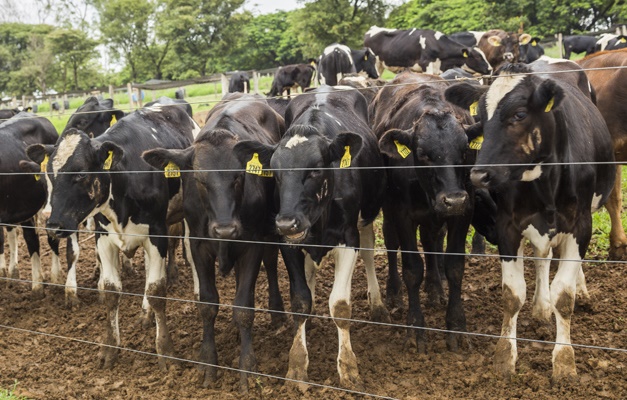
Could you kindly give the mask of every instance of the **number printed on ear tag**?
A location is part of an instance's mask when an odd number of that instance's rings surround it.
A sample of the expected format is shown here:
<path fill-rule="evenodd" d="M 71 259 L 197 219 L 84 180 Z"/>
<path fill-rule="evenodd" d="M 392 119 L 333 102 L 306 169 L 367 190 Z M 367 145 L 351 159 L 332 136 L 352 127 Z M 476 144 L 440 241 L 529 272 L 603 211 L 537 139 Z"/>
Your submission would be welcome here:
<path fill-rule="evenodd" d="M 345 146 L 345 152 L 341 159 L 340 164 L 340 168 L 347 168 L 351 166 L 351 161 L 350 146 Z"/>
<path fill-rule="evenodd" d="M 180 168 L 175 164 L 171 161 L 165 166 L 164 170 L 164 174 L 166 178 L 177 178 L 181 176 Z"/>
<path fill-rule="evenodd" d="M 478 114 L 478 101 L 476 101 L 469 106 L 469 111 L 471 116 L 477 116 Z"/>
<path fill-rule="evenodd" d="M 261 163 L 259 159 L 258 153 L 254 153 L 250 161 L 247 162 L 246 167 L 246 173 L 252 174 L 264 177 L 273 177 L 273 171 L 264 171 Z"/>
<path fill-rule="evenodd" d="M 469 148 L 473 150 L 480 150 L 482 146 L 484 139 L 483 135 L 482 135 L 473 139 L 469 144 Z"/>

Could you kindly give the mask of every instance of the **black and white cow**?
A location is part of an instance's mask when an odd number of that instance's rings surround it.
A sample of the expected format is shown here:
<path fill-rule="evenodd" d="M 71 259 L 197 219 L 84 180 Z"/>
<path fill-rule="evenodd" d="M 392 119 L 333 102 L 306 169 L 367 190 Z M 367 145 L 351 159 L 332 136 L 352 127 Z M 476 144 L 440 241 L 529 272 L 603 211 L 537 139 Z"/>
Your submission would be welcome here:
<path fill-rule="evenodd" d="M 193 113 L 191 105 L 187 101 L 183 99 L 173 99 L 166 96 L 160 96 L 157 100 L 146 103 L 144 107 L 148 108 L 153 106 L 157 104 L 168 107 L 171 106 L 177 106 L 184 110 L 192 119 L 193 117 Z"/>
<path fill-rule="evenodd" d="M 229 82 L 228 92 L 231 93 L 237 92 L 248 93 L 250 92 L 250 77 L 246 72 L 242 72 L 238 71 L 231 75 Z"/>
<path fill-rule="evenodd" d="M 462 32 L 458 32 L 448 35 L 451 39 L 465 46 L 469 47 L 473 47 L 477 46 L 479 42 L 485 33 L 485 31 L 464 31 Z"/>
<path fill-rule="evenodd" d="M 564 58 L 570 59 L 571 53 L 580 53 L 585 52 L 585 56 L 591 54 L 595 52 L 595 46 L 598 39 L 592 36 L 580 35 L 575 35 L 571 36 L 565 36 L 563 39 L 564 54 Z"/>
<path fill-rule="evenodd" d="M 95 96 L 91 96 L 83 103 L 69 119 L 63 131 L 73 128 L 80 130 L 93 137 L 97 137 L 103 133 L 113 124 L 125 116 L 124 112 L 114 108 L 113 99 L 98 100 Z"/>
<path fill-rule="evenodd" d="M 32 145 L 26 151 L 33 161 L 40 163 L 48 156 L 46 170 L 53 189 L 50 197 L 51 213 L 46 228 L 58 237 L 67 237 L 87 218 L 93 216 L 100 233 L 96 243 L 102 268 L 98 285 L 107 311 L 104 345 L 120 346 L 118 316 L 121 282 L 118 267 L 120 250 L 130 255 L 140 246 L 144 247 L 146 275 L 145 297 L 143 303 L 145 321 L 149 321 L 154 313 L 157 327 L 156 346 L 159 355 L 172 355 L 173 349 L 165 318 L 165 299 L 166 289 L 165 262 L 168 242 L 166 220 L 169 200 L 179 191 L 180 178 L 169 179 L 141 159 L 142 151 L 160 147 L 184 149 L 190 145 L 199 128 L 181 108 L 155 105 L 151 108 L 143 108 L 121 119 L 104 134 L 92 139 L 84 132 L 74 129 L 65 131 L 54 146 Z M 100 352 L 104 368 L 113 366 L 117 358 L 118 350 L 112 347 L 103 347 Z M 166 360 L 161 358 L 159 362 L 163 366 Z"/>
<path fill-rule="evenodd" d="M 360 50 L 354 50 L 342 44 L 335 43 L 326 47 L 319 59 L 318 64 L 319 73 L 318 78 L 320 83 L 332 86 L 337 85 L 344 75 L 353 73 L 365 72 L 369 78 L 377 79 L 379 76 L 375 67 L 376 58 L 373 52 L 368 48 Z"/>
<path fill-rule="evenodd" d="M 425 252 L 430 253 L 442 252 L 442 228 L 448 229 L 446 255 L 442 259 L 449 288 L 446 328 L 455 331 L 466 331 L 466 321 L 461 299 L 461 287 L 465 261 L 465 240 L 472 216 L 474 193 L 468 175 L 470 168 L 464 166 L 472 163 L 474 157 L 462 125 L 474 123 L 469 112 L 447 102 L 444 98 L 444 91 L 451 83 L 432 75 L 422 75 L 406 72 L 396 76 L 394 80 L 380 90 L 372 105 L 374 130 L 387 165 L 406 168 L 387 169 L 388 182 L 384 207 L 384 236 L 389 258 L 388 301 L 398 297 L 400 280 L 396 265 L 396 250 L 401 249 L 403 277 L 407 290 L 409 309 L 407 319 L 407 325 L 425 327 L 425 322 L 420 305 L 419 292 L 424 273 L 424 266 L 416 243 L 416 230 L 420 228 L 420 239 Z M 434 254 L 426 254 L 426 289 L 430 303 L 440 303 L 443 298 L 443 291 L 438 269 L 440 258 Z M 413 329 L 408 332 L 410 342 L 416 342 L 419 352 L 426 352 L 425 332 L 420 329 Z M 458 349 L 459 334 L 447 334 L 447 344 L 450 350 Z"/>
<path fill-rule="evenodd" d="M 290 277 L 291 304 L 296 328 L 289 359 L 288 378 L 307 381 L 308 355 L 305 337 L 306 315 L 311 313 L 315 287 L 315 269 L 329 253 L 335 258 L 335 277 L 329 303 L 332 318 L 351 318 L 351 281 L 359 247 L 361 247 L 368 278 L 368 288 L 372 319 L 389 320 L 389 315 L 382 302 L 374 268 L 373 250 L 374 240 L 372 224 L 380 209 L 385 183 L 383 169 L 355 169 L 347 167 L 377 167 L 382 165 L 375 137 L 369 127 L 366 99 L 356 91 L 336 90 L 328 86 L 322 86 L 310 93 L 292 99 L 286 114 L 287 131 L 277 146 L 269 146 L 259 142 L 245 141 L 236 145 L 235 150 L 245 162 L 256 154 L 264 169 L 272 168 L 276 181 L 280 208 L 275 220 L 276 229 L 287 243 L 280 248 Z M 339 338 L 337 365 L 341 384 L 348 387 L 362 387 L 356 358 L 351 346 L 348 321 L 335 320 Z"/>
<path fill-rule="evenodd" d="M 5 226 L 0 226 L 0 276 L 19 280 L 19 272 L 17 268 L 18 255 L 17 238 L 17 230 L 10 225 L 22 225 L 23 233 L 31 261 L 32 269 L 32 290 L 34 296 L 39 297 L 44 295 L 43 279 L 39 251 L 39 239 L 35 229 L 34 219 L 36 215 L 43 207 L 46 201 L 46 185 L 39 175 L 20 174 L 3 174 L 22 171 L 20 161 L 26 159 L 26 146 L 39 143 L 51 145 L 59 138 L 55 128 L 47 119 L 38 117 L 30 113 L 22 112 L 0 124 L 0 172 L 4 173 L 0 176 L 0 223 Z M 61 283 L 60 265 L 58 256 L 59 246 L 58 240 L 49 238 L 48 242 L 53 250 L 52 260 L 51 279 L 53 283 Z M 4 228 L 7 228 L 10 257 L 8 271 L 5 263 L 4 246 Z"/>
<path fill-rule="evenodd" d="M 525 74 L 534 70 L 522 64 L 513 64 L 505 67 L 489 89 L 460 84 L 447 89 L 446 97 L 464 107 L 477 100 L 484 140 L 475 166 L 471 171 L 471 180 L 476 186 L 490 189 L 495 197 L 497 206 L 496 226 L 499 252 L 501 256 L 504 315 L 501 336 L 497 344 L 494 363 L 497 373 L 508 376 L 514 373 L 517 356 L 516 329 L 517 318 L 526 296 L 523 259 L 524 240 L 530 240 L 535 252 L 536 282 L 532 315 L 548 322 L 553 312 L 556 319 L 556 344 L 553 351 L 553 380 L 576 376 L 574 351 L 570 345 L 570 327 L 577 290 L 577 281 L 583 275 L 581 267 L 592 233 L 591 212 L 605 203 L 612 189 L 615 171 L 611 139 L 601 114 L 589 98 L 578 88 L 561 81 L 558 73 L 548 77 Z M 558 248 L 561 260 L 553 281 L 549 287 L 549 268 L 553 248 Z"/>
<path fill-rule="evenodd" d="M 520 43 L 519 48 L 519 58 L 520 62 L 525 63 L 531 63 L 538 59 L 544 55 L 544 48 L 540 44 L 540 37 L 533 37 L 526 43 Z"/>
<path fill-rule="evenodd" d="M 478 47 L 467 47 L 457 42 L 440 32 L 426 29 L 415 29 L 407 30 L 389 29 L 373 26 L 366 32 L 364 42 L 365 46 L 371 49 L 377 57 L 377 69 L 380 74 L 386 68 L 394 72 L 409 69 L 418 72 L 437 74 L 450 68 L 459 67 L 474 73 L 489 74 L 492 70 L 485 55 Z"/>
<path fill-rule="evenodd" d="M 362 73 L 360 74 L 350 74 L 344 77 L 339 81 L 339 85 L 346 86 L 357 89 L 366 99 L 369 105 L 375 97 L 378 92 L 387 82 L 381 79 L 374 79 L 363 76 L 366 75 Z"/>
<path fill-rule="evenodd" d="M 602 51 L 606 51 L 615 50 L 627 47 L 627 37 L 623 35 L 607 34 L 601 34 L 601 37 L 597 41 L 595 45 L 595 52 Z"/>
<path fill-rule="evenodd" d="M 186 245 L 191 256 L 196 276 L 195 293 L 199 301 L 209 304 L 197 304 L 203 321 L 203 338 L 199 361 L 214 365 L 218 364 L 214 333 L 214 325 L 218 310 L 219 298 L 215 282 L 215 264 L 218 259 L 223 272 L 235 265 L 236 283 L 233 317 L 241 337 L 241 350 L 239 366 L 241 373 L 241 390 L 248 391 L 247 371 L 256 370 L 256 361 L 252 345 L 252 331 L 255 284 L 262 260 L 269 276 L 269 285 L 275 289 L 271 296 L 271 309 L 283 311 L 283 304 L 278 290 L 277 271 L 278 245 L 263 245 L 261 241 L 277 242 L 274 224 L 274 180 L 271 176 L 257 175 L 254 170 L 245 174 L 246 162 L 241 162 L 232 149 L 239 141 L 254 140 L 269 146 L 275 146 L 285 130 L 283 118 L 268 106 L 262 97 L 238 93 L 224 98 L 223 102 L 214 107 L 205 125 L 192 146 L 184 150 L 154 149 L 143 154 L 144 160 L 161 170 L 171 162 L 183 170 L 196 170 L 182 176 L 183 183 Z M 216 367 L 202 367 L 202 380 L 206 386 L 215 381 L 217 374 Z M 203 237 L 232 240 L 245 240 L 245 243 L 192 239 Z M 272 314 L 273 321 L 282 315 Z"/>
<path fill-rule="evenodd" d="M 311 64 L 293 64 L 280 67 L 276 72 L 272 84 L 271 89 L 268 95 L 270 97 L 280 96 L 286 89 L 289 98 L 291 90 L 300 87 L 302 91 L 310 86 L 314 74 L 316 70 L 315 66 Z"/>

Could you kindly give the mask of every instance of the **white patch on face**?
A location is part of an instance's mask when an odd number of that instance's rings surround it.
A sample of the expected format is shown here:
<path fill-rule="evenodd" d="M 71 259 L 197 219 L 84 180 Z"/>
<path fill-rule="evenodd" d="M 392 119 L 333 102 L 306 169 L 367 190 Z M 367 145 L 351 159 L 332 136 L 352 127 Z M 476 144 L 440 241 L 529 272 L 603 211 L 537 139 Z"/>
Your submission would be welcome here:
<path fill-rule="evenodd" d="M 602 196 L 603 195 L 594 193 L 591 205 L 591 211 L 594 212 L 598 211 L 598 210 L 600 207 L 600 203 L 602 199 Z"/>
<path fill-rule="evenodd" d="M 500 101 L 520 83 L 525 77 L 524 75 L 518 75 L 514 76 L 508 75 L 500 75 L 490 87 L 486 96 L 486 107 L 488 120 L 492 119 Z"/>
<path fill-rule="evenodd" d="M 436 31 L 434 37 L 435 35 L 435 39 L 438 40 L 443 36 L 445 35 L 442 32 Z"/>
<path fill-rule="evenodd" d="M 525 171 L 522 176 L 521 181 L 528 182 L 538 179 L 541 176 L 542 172 L 541 165 L 537 164 L 533 169 Z"/>
<path fill-rule="evenodd" d="M 371 37 L 377 35 L 378 33 L 385 32 L 395 32 L 396 30 L 397 29 L 393 29 L 381 28 L 376 26 L 372 26 L 366 33 L 366 37 L 367 36 Z"/>
<path fill-rule="evenodd" d="M 304 142 L 309 141 L 306 137 L 298 135 L 295 135 L 289 139 L 285 145 L 285 147 L 290 149 Z"/>
<path fill-rule="evenodd" d="M 473 50 L 479 53 L 482 58 L 487 66 L 490 73 L 491 74 L 493 70 L 492 66 L 490 64 L 487 59 L 484 52 L 478 47 L 473 47 Z"/>
<path fill-rule="evenodd" d="M 428 64 L 427 68 L 426 69 L 426 73 L 431 74 L 437 75 L 442 73 L 440 72 L 442 72 L 440 68 L 441 66 L 441 61 L 438 57 L 436 60 Z"/>
<path fill-rule="evenodd" d="M 54 173 L 56 179 L 59 170 L 66 164 L 68 160 L 74 153 L 76 148 L 80 141 L 81 136 L 77 134 L 73 134 L 71 135 L 66 135 L 63 139 L 59 144 L 55 155 L 52 162 Z"/>
<path fill-rule="evenodd" d="M 476 43 L 477 45 L 485 33 L 484 31 L 468 31 L 475 36 Z"/>
<path fill-rule="evenodd" d="M 422 48 L 422 49 L 426 49 L 426 39 L 425 37 L 421 35 L 419 41 Z"/>

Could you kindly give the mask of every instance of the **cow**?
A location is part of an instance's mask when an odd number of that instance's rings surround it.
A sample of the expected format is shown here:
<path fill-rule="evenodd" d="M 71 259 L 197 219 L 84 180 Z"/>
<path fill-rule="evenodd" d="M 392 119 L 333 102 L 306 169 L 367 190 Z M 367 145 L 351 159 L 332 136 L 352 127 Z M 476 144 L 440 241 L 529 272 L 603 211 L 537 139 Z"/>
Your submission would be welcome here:
<path fill-rule="evenodd" d="M 267 97 L 266 100 L 267 104 L 276 112 L 282 117 L 285 118 L 285 113 L 289 104 L 290 100 L 289 98 L 277 97 Z"/>
<path fill-rule="evenodd" d="M 570 59 L 571 53 L 580 53 L 585 52 L 586 56 L 591 54 L 595 52 L 595 46 L 598 39 L 592 36 L 580 35 L 573 35 L 571 36 L 566 36 L 563 38 L 564 58 Z"/>
<path fill-rule="evenodd" d="M 627 109 L 625 101 L 625 94 L 627 92 L 627 49 L 615 51 L 596 53 L 576 62 L 586 70 L 586 74 L 596 92 L 596 103 L 606 123 L 612 138 L 615 160 L 623 163 L 627 162 L 627 127 L 625 123 L 627 119 Z M 621 166 L 618 166 L 616 172 L 615 186 L 606 205 L 611 221 L 609 258 L 616 260 L 627 259 L 627 238 L 621 220 L 622 202 L 621 177 L 622 173 Z M 592 70 L 588 68 L 606 68 L 606 70 Z M 614 69 L 607 68 L 618 67 Z"/>
<path fill-rule="evenodd" d="M 544 55 L 544 48 L 540 44 L 540 38 L 536 37 L 532 37 L 527 43 L 523 44 L 521 43 L 519 47 L 519 58 L 520 62 L 525 63 L 531 63 L 538 59 Z"/>
<path fill-rule="evenodd" d="M 41 164 L 47 155 L 46 176 L 52 189 L 50 196 L 51 212 L 46 227 L 54 236 L 62 238 L 77 230 L 80 223 L 93 216 L 99 233 L 96 242 L 102 270 L 98 284 L 106 311 L 106 328 L 100 357 L 103 368 L 111 368 L 116 363 L 120 341 L 118 317 L 121 283 L 118 267 L 119 262 L 118 251 L 131 254 L 141 245 L 144 249 L 146 274 L 145 296 L 143 302 L 145 324 L 154 316 L 156 321 L 156 347 L 158 355 L 173 355 L 172 343 L 165 319 L 165 301 L 166 289 L 165 262 L 168 243 L 166 220 L 169 200 L 179 191 L 180 179 L 175 176 L 169 179 L 141 159 L 141 152 L 158 147 L 181 149 L 188 148 L 199 128 L 181 108 L 156 105 L 150 108 L 143 108 L 123 118 L 97 138 L 91 138 L 82 131 L 73 128 L 65 131 L 54 146 L 34 145 L 28 147 L 27 154 L 36 163 Z M 159 357 L 159 365 L 165 367 L 166 359 Z"/>
<path fill-rule="evenodd" d="M 485 33 L 485 31 L 465 31 L 461 32 L 458 32 L 448 35 L 450 39 L 451 39 L 465 46 L 469 47 L 473 47 L 477 46 L 480 40 Z"/>
<path fill-rule="evenodd" d="M 607 34 L 602 34 L 595 44 L 595 52 L 610 50 L 616 50 L 627 47 L 627 37 L 623 35 L 618 35 L 606 33 Z"/>
<path fill-rule="evenodd" d="M 41 143 L 50 145 L 56 142 L 58 135 L 55 128 L 47 119 L 36 117 L 33 113 L 21 112 L 10 119 L 0 124 L 0 148 L 2 153 L 0 157 L 0 194 L 0 261 L 0 276 L 19 280 L 19 272 L 17 268 L 17 232 L 16 225 L 21 225 L 31 261 L 32 271 L 32 295 L 37 298 L 44 296 L 43 278 L 39 250 L 39 239 L 35 229 L 34 219 L 36 215 L 43 207 L 46 201 L 46 185 L 39 175 L 21 174 L 7 174 L 21 171 L 20 161 L 26 158 L 26 146 Z M 48 237 L 48 242 L 53 252 L 52 257 L 51 282 L 60 284 L 59 241 Z M 4 228 L 7 228 L 10 256 L 8 270 L 5 263 L 4 246 Z"/>
<path fill-rule="evenodd" d="M 1 110 L 0 111 L 0 123 L 2 123 L 11 118 L 20 112 L 19 109 L 3 109 Z"/>
<path fill-rule="evenodd" d="M 172 106 L 174 105 L 179 107 L 187 113 L 189 117 L 193 119 L 193 113 L 191 105 L 185 100 L 173 99 L 166 96 L 160 96 L 157 100 L 146 103 L 144 107 L 149 108 L 157 104 L 161 106 Z"/>
<path fill-rule="evenodd" d="M 519 62 L 519 46 L 530 42 L 531 38 L 530 34 L 523 34 L 519 35 L 515 33 L 509 33 L 499 29 L 496 29 L 488 31 L 484 34 L 479 42 L 478 47 L 484 52 L 487 59 L 490 64 L 495 71 L 505 62 Z"/>
<path fill-rule="evenodd" d="M 347 86 L 358 90 L 366 99 L 369 105 L 371 103 L 382 86 L 383 87 L 386 83 L 386 81 L 381 79 L 374 79 L 363 76 L 366 75 L 362 73 L 360 74 L 350 74 L 343 77 L 339 82 L 339 86 Z"/>
<path fill-rule="evenodd" d="M 583 274 L 581 267 L 592 233 L 591 213 L 607 201 L 614 183 L 615 168 L 610 135 L 601 115 L 588 96 L 578 88 L 560 80 L 560 73 L 547 76 L 531 74 L 533 67 L 522 64 L 505 65 L 490 88 L 459 84 L 451 87 L 445 92 L 447 99 L 465 107 L 477 101 L 484 141 L 470 176 L 474 186 L 488 188 L 495 197 L 497 208 L 496 223 L 497 241 L 502 268 L 502 282 L 504 313 L 501 336 L 496 346 L 494 365 L 496 372 L 506 378 L 514 374 L 517 357 L 516 328 L 517 317 L 526 297 L 523 257 L 524 240 L 530 240 L 535 253 L 536 283 L 532 312 L 534 317 L 548 322 L 554 313 L 556 320 L 556 344 L 553 351 L 553 381 L 576 376 L 575 358 L 570 338 L 570 325 L 574 307 L 578 281 Z M 554 248 L 558 248 L 560 260 L 557 272 L 549 287 L 549 268 Z"/>
<path fill-rule="evenodd" d="M 375 67 L 376 57 L 372 51 L 368 48 L 360 50 L 354 50 L 342 44 L 335 43 L 326 47 L 319 58 L 318 67 L 319 72 L 318 77 L 320 83 L 332 86 L 336 86 L 345 74 L 358 73 L 364 71 L 371 79 L 377 79 L 379 76 Z"/>
<path fill-rule="evenodd" d="M 385 67 L 393 72 L 397 72 L 406 69 L 410 69 L 417 72 L 436 74 L 454 67 L 461 67 L 469 72 L 483 74 L 490 74 L 492 69 L 482 51 L 477 47 L 466 47 L 456 42 L 440 32 L 426 29 L 422 30 L 413 29 L 409 30 L 388 29 L 373 26 L 365 33 L 364 45 L 372 50 L 377 57 L 377 69 L 380 75 Z"/>
<path fill-rule="evenodd" d="M 250 92 L 250 79 L 249 75 L 245 72 L 239 72 L 239 71 L 232 74 L 229 83 L 228 92 L 231 93 L 237 92 L 248 93 Z"/>
<path fill-rule="evenodd" d="M 385 187 L 385 176 L 382 169 L 378 169 L 382 164 L 375 137 L 369 127 L 366 99 L 356 91 L 343 91 L 324 85 L 309 93 L 292 99 L 286 113 L 287 131 L 278 144 L 272 147 L 256 141 L 243 141 L 234 146 L 241 160 L 247 161 L 258 155 L 260 169 L 272 169 L 276 182 L 280 208 L 275 219 L 276 228 L 286 243 L 280 247 L 290 278 L 291 305 L 296 329 L 290 352 L 287 378 L 307 382 L 308 352 L 305 338 L 307 315 L 311 313 L 315 295 L 315 270 L 327 255 L 333 255 L 335 262 L 335 278 L 329 300 L 330 313 L 336 323 L 339 340 L 337 366 L 341 384 L 346 387 L 362 388 L 355 355 L 351 347 L 349 322 L 341 319 L 351 318 L 351 281 L 359 247 L 363 255 L 367 273 L 371 318 L 378 320 L 389 320 L 389 315 L 382 302 L 374 269 L 373 249 L 374 245 L 373 221 L 379 212 Z"/>
<path fill-rule="evenodd" d="M 316 70 L 315 66 L 311 64 L 293 64 L 280 67 L 275 73 L 270 92 L 268 94 L 269 97 L 273 97 L 282 95 L 283 91 L 287 90 L 287 96 L 290 97 L 291 90 L 300 87 L 302 91 L 310 86 L 314 74 Z"/>
<path fill-rule="evenodd" d="M 388 182 L 383 210 L 384 219 L 384 238 L 389 260 L 388 301 L 398 302 L 400 280 L 396 264 L 396 250 L 402 249 L 403 279 L 407 289 L 409 309 L 407 319 L 407 325 L 425 327 L 425 322 L 420 305 L 419 292 L 424 273 L 424 266 L 416 244 L 416 230 L 420 228 L 420 238 L 425 252 L 442 252 L 441 233 L 444 226 L 448 230 L 446 255 L 443 260 L 444 268 L 449 285 L 448 306 L 446 316 L 447 330 L 466 331 L 466 322 L 461 300 L 461 286 L 465 260 L 464 252 L 465 240 L 472 216 L 474 194 L 468 176 L 469 168 L 463 165 L 472 164 L 473 153 L 461 124 L 471 125 L 473 121 L 468 111 L 448 103 L 444 98 L 444 91 L 450 83 L 436 76 L 403 72 L 381 89 L 371 105 L 374 131 L 379 139 L 379 146 L 385 157 L 386 165 L 391 166 L 387 171 Z M 439 256 L 428 253 L 425 257 L 427 266 L 426 289 L 430 303 L 440 303 L 444 292 L 438 270 Z M 410 329 L 408 333 L 408 340 L 417 346 L 419 352 L 426 352 L 425 332 L 421 329 Z M 448 333 L 447 343 L 449 350 L 457 350 L 460 338 L 458 334 Z"/>
<path fill-rule="evenodd" d="M 63 131 L 73 128 L 78 129 L 93 137 L 97 137 L 103 133 L 113 124 L 125 116 L 124 112 L 114 108 L 113 99 L 98 100 L 95 96 L 91 96 L 83 103 L 69 119 Z"/>
<path fill-rule="evenodd" d="M 185 97 L 185 90 L 184 88 L 180 88 L 175 91 L 175 99 L 178 100 L 183 100 Z"/>
<path fill-rule="evenodd" d="M 182 170 L 194 170 L 189 174 L 183 174 L 185 243 L 192 260 L 196 277 L 195 292 L 203 322 L 203 339 L 199 360 L 212 366 L 203 366 L 201 379 L 206 386 L 216 380 L 217 353 L 214 334 L 214 325 L 218 310 L 219 299 L 215 281 L 215 262 L 219 260 L 221 272 L 226 272 L 235 265 L 236 282 L 233 317 L 241 337 L 241 350 L 239 366 L 241 373 L 240 387 L 244 391 L 248 390 L 248 371 L 256 371 L 256 361 L 252 345 L 252 331 L 255 284 L 262 260 L 269 276 L 269 285 L 274 287 L 274 303 L 269 306 L 274 310 L 283 311 L 281 296 L 278 290 L 277 271 L 278 246 L 264 245 L 262 241 L 277 242 L 273 219 L 274 195 L 274 178 L 250 169 L 244 172 L 248 163 L 240 161 L 233 149 L 238 142 L 251 139 L 270 146 L 276 145 L 285 129 L 283 118 L 268 106 L 263 98 L 238 93 L 224 98 L 225 101 L 213 108 L 206 124 L 191 147 L 184 150 L 155 149 L 145 152 L 142 157 L 150 164 L 161 169 L 172 163 Z M 222 242 L 198 239 L 204 237 L 215 239 L 242 240 L 246 242 Z M 281 315 L 272 313 L 273 321 Z"/>

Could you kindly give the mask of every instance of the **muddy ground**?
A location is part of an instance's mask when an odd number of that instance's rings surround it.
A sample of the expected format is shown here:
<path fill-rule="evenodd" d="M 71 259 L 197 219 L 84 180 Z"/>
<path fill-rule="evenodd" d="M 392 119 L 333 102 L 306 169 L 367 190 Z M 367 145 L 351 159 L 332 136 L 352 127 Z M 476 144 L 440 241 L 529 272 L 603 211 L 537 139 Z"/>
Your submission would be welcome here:
<path fill-rule="evenodd" d="M 471 348 L 452 353 L 446 350 L 444 333 L 428 332 L 428 355 L 419 355 L 406 346 L 404 329 L 353 322 L 351 330 L 352 342 L 366 392 L 381 396 L 410 399 L 435 398 L 627 398 L 627 356 L 626 352 L 575 348 L 578 377 L 575 382 L 551 384 L 551 346 L 520 341 L 517 374 L 509 381 L 500 380 L 493 372 L 492 363 L 496 339 L 471 337 Z M 239 395 L 238 373 L 222 370 L 214 388 L 203 388 L 198 384 L 196 366 L 190 363 L 182 363 L 166 372 L 160 370 L 155 356 L 121 350 L 118 364 L 111 370 L 99 369 L 98 346 L 0 327 L 0 387 L 9 388 L 17 381 L 17 392 L 34 399 L 157 399 L 300 398 L 349 399 L 362 397 L 329 388 L 311 387 L 304 393 L 278 379 L 264 377 L 255 380 L 248 396 Z M 0 324 L 71 338 L 100 342 L 104 332 L 104 310 L 95 291 L 78 291 L 82 305 L 75 312 L 66 309 L 62 290 L 47 287 L 45 299 L 33 300 L 28 285 L 23 283 L 8 287 L 0 281 Z M 625 294 L 626 266 L 615 262 L 585 265 L 589 291 L 594 301 L 592 310 L 576 312 L 572 325 L 572 343 L 619 348 L 627 348 L 627 298 Z M 470 332 L 499 334 L 502 317 L 499 263 L 494 257 L 467 261 L 463 298 Z M 312 382 L 336 387 L 340 384 L 336 371 L 337 335 L 335 325 L 328 319 L 312 318 L 307 334 L 310 355 L 309 378 Z M 259 372 L 279 377 L 286 376 L 291 338 L 291 325 L 278 330 L 271 327 L 269 313 L 259 312 L 255 321 L 254 342 Z M 171 300 L 167 306 L 168 321 L 177 357 L 196 360 L 201 338 L 201 324 L 194 304 Z M 123 296 L 120 308 L 121 346 L 154 354 L 154 328 L 142 329 L 138 321 L 141 310 L 141 296 Z M 217 341 L 220 365 L 236 368 L 238 363 L 238 339 L 231 322 L 231 309 L 224 306 L 217 317 Z M 541 328 L 532 320 L 530 303 L 534 288 L 532 270 L 529 266 L 527 301 L 519 316 L 518 337 L 553 340 L 554 328 Z M 353 280 L 353 317 L 360 320 L 369 319 L 364 268 L 360 261 Z M 91 278 L 95 263 L 93 239 L 82 243 L 78 272 L 79 287 L 96 288 L 96 283 Z M 331 290 L 333 271 L 329 265 L 318 273 L 316 313 L 329 316 L 327 296 Z M 194 299 L 191 269 L 185 266 L 179 252 L 180 283 L 167 294 L 173 299 Z M 135 275 L 123 277 L 124 291 L 142 293 L 144 284 L 142 256 L 135 256 Z M 230 305 L 234 292 L 233 275 L 217 278 L 222 303 Z M 428 327 L 444 328 L 444 308 L 424 308 Z M 257 308 L 267 308 L 267 281 L 263 271 L 257 286 Z M 20 238 L 20 277 L 30 280 L 30 268 L 24 245 Z M 280 283 L 284 301 L 289 310 L 289 289 L 286 270 L 280 265 Z M 384 256 L 378 254 L 376 260 L 379 279 L 384 291 L 387 264 Z M 392 323 L 404 324 L 404 309 L 392 312 Z M 43 260 L 48 278 L 50 259 L 48 255 Z M 588 258 L 601 258 L 605 255 L 590 254 Z"/>

